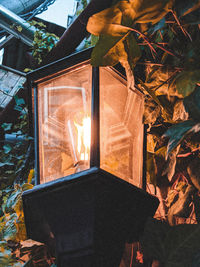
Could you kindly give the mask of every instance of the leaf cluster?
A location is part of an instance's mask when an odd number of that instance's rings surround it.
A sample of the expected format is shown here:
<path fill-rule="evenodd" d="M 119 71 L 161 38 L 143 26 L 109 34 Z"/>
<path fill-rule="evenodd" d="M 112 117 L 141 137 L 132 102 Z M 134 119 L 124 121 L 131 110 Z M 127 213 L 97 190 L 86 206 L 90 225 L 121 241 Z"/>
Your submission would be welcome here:
<path fill-rule="evenodd" d="M 176 218 L 190 218 L 190 223 L 199 220 L 198 206 L 200 202 L 197 196 L 200 189 L 200 155 L 199 151 L 200 133 L 200 54 L 199 45 L 200 35 L 199 24 L 200 6 L 198 0 L 186 1 L 172 0 L 137 0 L 123 1 L 115 0 L 111 7 L 91 16 L 87 25 L 87 30 L 94 35 L 98 36 L 98 41 L 92 53 L 91 62 L 93 66 L 113 66 L 119 62 L 126 68 L 128 89 L 140 89 L 145 94 L 144 113 L 144 123 L 148 124 L 147 145 L 147 182 L 154 185 L 155 189 L 159 189 L 164 213 L 170 224 L 176 224 Z M 159 260 L 165 266 L 190 266 L 198 251 L 199 237 L 199 227 L 194 225 L 171 228 L 167 225 L 157 225 L 153 222 L 148 225 L 144 245 L 148 245 L 148 249 L 155 260 Z M 137 67 L 143 65 L 144 72 L 138 74 Z"/>
<path fill-rule="evenodd" d="M 41 22 L 37 22 L 33 20 L 29 24 L 36 27 L 36 30 L 34 34 L 34 39 L 33 43 L 32 54 L 37 63 L 40 64 L 48 53 L 56 44 L 59 39 L 55 34 L 47 32 L 45 29 L 47 27 Z"/>

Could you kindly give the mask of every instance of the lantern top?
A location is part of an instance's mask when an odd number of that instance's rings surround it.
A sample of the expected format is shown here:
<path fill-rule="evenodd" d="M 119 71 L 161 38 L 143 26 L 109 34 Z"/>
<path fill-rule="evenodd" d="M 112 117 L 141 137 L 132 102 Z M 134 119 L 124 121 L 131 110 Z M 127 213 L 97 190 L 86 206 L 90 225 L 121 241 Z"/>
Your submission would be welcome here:
<path fill-rule="evenodd" d="M 83 63 L 89 60 L 91 56 L 92 50 L 94 48 L 89 48 L 79 52 L 77 52 L 58 60 L 38 68 L 37 69 L 32 71 L 27 74 L 28 79 L 34 82 L 35 82 L 45 77 L 45 78 L 61 71 L 67 68 L 69 68 L 81 63 Z"/>
<path fill-rule="evenodd" d="M 82 63 L 90 63 L 91 54 L 94 47 L 90 47 L 80 52 L 76 52 L 70 55 L 58 60 L 38 68 L 32 71 L 27 74 L 27 78 L 31 81 L 35 83 L 36 83 L 42 79 L 44 78 L 48 80 L 50 75 L 56 74 L 65 70 L 72 67 Z M 120 64 L 119 64 L 114 67 L 114 68 L 117 73 L 123 78 L 126 80 L 125 76 L 125 72 L 123 68 Z"/>

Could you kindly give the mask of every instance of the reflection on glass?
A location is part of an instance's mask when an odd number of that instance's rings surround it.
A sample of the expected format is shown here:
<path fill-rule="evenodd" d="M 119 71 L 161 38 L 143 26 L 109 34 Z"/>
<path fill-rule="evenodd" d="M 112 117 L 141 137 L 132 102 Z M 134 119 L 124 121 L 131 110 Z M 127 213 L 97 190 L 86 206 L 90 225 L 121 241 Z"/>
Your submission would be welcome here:
<path fill-rule="evenodd" d="M 42 82 L 38 86 L 39 112 L 39 148 L 40 170 L 40 179 L 42 183 L 57 179 L 89 168 L 90 159 L 91 117 L 91 65 L 80 66 Z M 103 66 L 100 70 L 100 167 L 105 170 L 137 186 L 141 187 L 142 182 L 143 160 L 143 126 L 142 122 L 143 106 L 143 97 L 141 93 L 136 91 L 127 90 L 125 81 L 111 69 Z"/>
<path fill-rule="evenodd" d="M 40 170 L 40 179 L 42 183 L 66 176 L 85 169 L 89 168 L 89 163 L 90 157 L 89 153 L 90 147 L 90 123 L 91 79 L 91 66 L 84 66 L 74 70 L 69 71 L 63 74 L 49 80 L 38 85 L 39 109 L 39 148 Z"/>
<path fill-rule="evenodd" d="M 101 168 L 137 186 L 142 187 L 143 158 L 143 126 L 142 122 L 143 110 L 143 97 L 141 93 L 137 91 L 128 91 L 124 80 L 112 70 L 108 68 L 101 68 L 100 75 L 101 82 L 100 85 L 100 119 L 101 161 Z"/>

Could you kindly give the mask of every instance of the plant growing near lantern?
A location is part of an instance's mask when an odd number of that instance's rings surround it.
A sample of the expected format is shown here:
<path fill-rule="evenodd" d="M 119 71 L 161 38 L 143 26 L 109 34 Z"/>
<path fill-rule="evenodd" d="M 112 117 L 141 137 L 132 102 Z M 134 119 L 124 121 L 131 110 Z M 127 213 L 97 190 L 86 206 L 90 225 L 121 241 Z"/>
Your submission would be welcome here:
<path fill-rule="evenodd" d="M 59 39 L 55 34 L 47 32 L 45 29 L 47 27 L 42 22 L 38 22 L 33 20 L 29 22 L 31 26 L 35 26 L 36 27 L 36 31 L 35 31 L 33 43 L 32 54 L 37 63 L 37 64 L 41 64 L 44 58 L 48 53 L 54 47 L 58 40 Z"/>
<path fill-rule="evenodd" d="M 155 189 L 155 193 L 159 193 L 161 201 L 160 217 L 172 225 L 177 224 L 179 220 L 192 224 L 200 221 L 200 213 L 199 208 L 200 200 L 199 196 L 200 184 L 199 166 L 200 160 L 199 145 L 200 137 L 199 133 L 200 127 L 200 64 L 199 39 L 200 35 L 199 24 L 199 18 L 200 12 L 199 1 L 192 1 L 188 2 L 182 1 L 160 0 L 150 1 L 133 0 L 135 1 L 113 1 L 113 5 L 109 8 L 92 16 L 88 21 L 87 30 L 93 34 L 100 37 L 93 51 L 91 60 L 93 66 L 103 66 L 114 65 L 119 62 L 125 67 L 126 71 L 129 89 L 139 88 L 145 95 L 144 123 L 148 124 L 147 147 L 147 176 L 148 188 L 152 189 L 151 184 Z M 177 227 L 172 230 L 175 236 L 188 231 L 186 225 L 182 228 Z M 165 266 L 176 266 L 171 263 L 165 258 Z M 191 230 L 190 242 L 196 242 Z M 198 235 L 200 229 L 196 226 L 192 226 L 195 230 Z M 181 261 L 177 266 L 189 266 Z M 160 258 L 154 252 L 154 260 Z M 186 241 L 181 240 L 179 245 Z"/>
<path fill-rule="evenodd" d="M 0 208 L 0 266 L 36 266 L 39 264 L 43 264 L 43 266 L 55 266 L 54 260 L 49 253 L 48 249 L 44 244 L 31 240 L 26 240 L 26 233 L 22 203 L 22 193 L 26 190 L 33 188 L 32 182 L 34 179 L 34 171 L 33 167 L 34 163 L 33 146 L 33 141 L 29 134 L 28 110 L 24 99 L 15 94 L 14 98 L 15 104 L 10 112 L 17 111 L 17 115 L 12 122 L 2 122 L 0 131 L 2 137 L 9 135 L 16 137 L 14 142 L 1 141 L 0 150 Z M 39 61 L 41 55 L 36 53 Z M 25 90 L 22 86 L 21 90 Z"/>
<path fill-rule="evenodd" d="M 28 135 L 28 125 L 27 110 L 24 99 L 14 96 L 15 104 L 14 109 L 19 111 L 19 115 L 16 121 L 11 123 L 3 123 L 1 126 L 1 131 L 3 135 L 7 134 L 11 134 L 17 137 L 22 137 L 23 141 L 20 139 L 13 143 L 9 143 L 5 142 L 1 144 L 0 151 L 1 158 L 0 165 L 1 166 L 0 173 L 0 266 L 37 266 L 38 262 L 47 266 L 53 266 L 54 260 L 50 255 L 47 248 L 44 244 L 30 240 L 26 240 L 26 233 L 22 203 L 22 193 L 26 190 L 33 188 L 32 181 L 34 178 L 33 159 L 32 140 Z"/>

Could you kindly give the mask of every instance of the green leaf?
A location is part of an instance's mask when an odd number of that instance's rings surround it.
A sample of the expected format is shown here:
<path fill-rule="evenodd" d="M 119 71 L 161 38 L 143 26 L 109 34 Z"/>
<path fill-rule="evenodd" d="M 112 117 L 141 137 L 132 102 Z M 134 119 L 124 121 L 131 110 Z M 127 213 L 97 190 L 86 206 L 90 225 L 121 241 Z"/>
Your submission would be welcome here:
<path fill-rule="evenodd" d="M 99 39 L 92 53 L 91 62 L 93 66 L 99 66 L 114 65 L 119 62 L 120 58 L 124 56 L 124 48 L 122 43 L 127 37 L 133 29 L 132 30 L 133 22 L 135 21 L 143 23 L 150 22 L 155 23 L 159 21 L 168 11 L 171 5 L 172 1 L 158 1 L 158 0 L 142 2 L 138 0 L 130 3 L 125 1 L 119 1 L 116 5 L 112 7 L 102 11 L 94 15 L 88 20 L 87 29 L 90 32 L 95 35 L 100 35 Z M 137 45 L 136 41 L 130 42 L 131 46 L 131 51 L 134 51 L 133 58 L 136 59 L 140 57 L 140 50 Z"/>
<path fill-rule="evenodd" d="M 199 252 L 200 229 L 200 225 L 194 225 L 196 224 L 189 225 L 185 224 L 171 227 L 165 223 L 158 221 L 154 219 L 149 219 L 145 226 L 144 232 L 141 238 L 141 243 L 144 250 L 145 255 L 148 255 L 148 258 L 153 259 L 159 260 L 162 266 L 169 267 L 186 267 L 193 266 L 192 264 L 194 261 L 195 257 Z"/>
<path fill-rule="evenodd" d="M 170 230 L 170 226 L 166 223 L 152 218 L 149 218 L 146 223 L 145 226 L 144 231 L 141 237 L 140 236 L 140 241 L 145 254 L 143 255 L 147 255 L 150 259 L 164 260 L 163 259 L 165 255 L 165 246 L 164 241 L 169 230 Z"/>
<path fill-rule="evenodd" d="M 21 106 L 17 105 L 15 105 L 14 110 L 20 111 L 20 113 L 23 109 Z"/>
<path fill-rule="evenodd" d="M 104 35 L 106 36 L 100 36 L 100 37 L 97 43 L 92 52 L 91 59 L 91 64 L 94 66 L 112 66 L 116 65 L 119 61 L 121 54 L 124 50 L 123 44 L 121 38 L 117 37 L 112 37 L 108 36 Z"/>
<path fill-rule="evenodd" d="M 200 130 L 200 124 L 198 124 L 194 121 L 192 120 L 188 120 L 174 125 L 167 130 L 163 136 L 164 137 L 169 137 L 169 140 L 167 148 L 167 157 L 171 151 L 179 144 L 188 133 L 192 132 L 196 132 Z"/>
<path fill-rule="evenodd" d="M 7 162 L 3 162 L 5 163 L 0 162 L 0 167 L 9 166 L 13 166 L 14 164 L 15 163 Z"/>
<path fill-rule="evenodd" d="M 193 92 L 196 86 L 196 83 L 200 81 L 200 70 L 195 70 L 193 71 L 183 71 L 177 76 L 176 81 L 176 86 L 178 93 L 179 93 L 184 97 L 188 96 L 189 94 Z"/>
<path fill-rule="evenodd" d="M 190 117 L 196 121 L 200 121 L 200 87 L 198 86 L 196 86 L 196 89 L 188 96 L 184 98 L 183 103 L 186 110 L 189 114 Z"/>
<path fill-rule="evenodd" d="M 132 70 L 133 70 L 135 66 L 137 61 L 138 61 L 141 56 L 141 51 L 139 45 L 138 45 L 134 36 L 133 33 L 130 33 L 126 39 L 125 39 L 123 43 L 124 43 L 124 47 L 127 54 L 127 56 L 128 62 Z"/>
<path fill-rule="evenodd" d="M 4 145 L 3 147 L 5 154 L 8 154 L 12 149 L 12 147 L 8 144 Z"/>
<path fill-rule="evenodd" d="M 6 131 L 7 131 L 11 129 L 12 125 L 12 123 L 4 123 L 0 126 Z"/>
<path fill-rule="evenodd" d="M 19 98 L 16 94 L 14 97 L 14 98 L 17 105 L 21 105 L 26 103 L 25 102 L 23 98 Z"/>
<path fill-rule="evenodd" d="M 195 257 L 199 252 L 200 229 L 200 225 L 190 225 L 184 224 L 186 225 L 178 225 L 170 229 L 165 240 L 165 246 L 166 250 L 165 255 L 165 266 L 168 267 L 184 267 L 193 266 L 192 264 L 193 260 Z"/>

